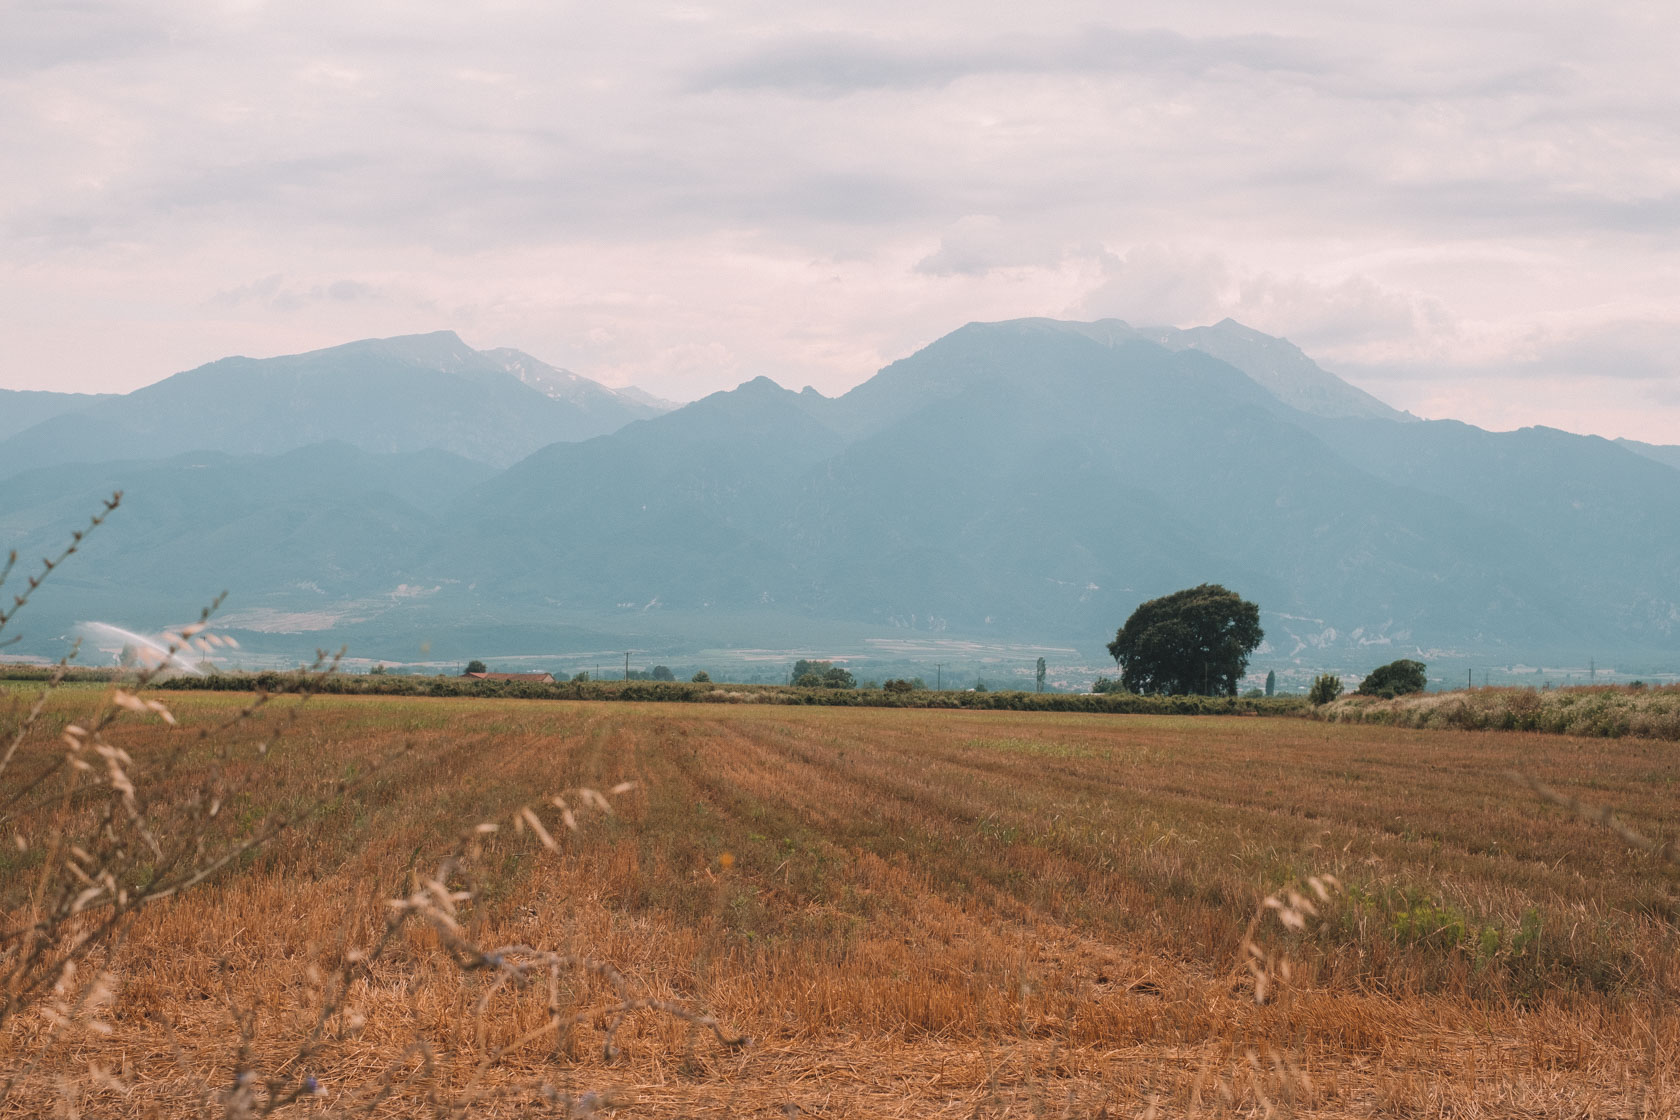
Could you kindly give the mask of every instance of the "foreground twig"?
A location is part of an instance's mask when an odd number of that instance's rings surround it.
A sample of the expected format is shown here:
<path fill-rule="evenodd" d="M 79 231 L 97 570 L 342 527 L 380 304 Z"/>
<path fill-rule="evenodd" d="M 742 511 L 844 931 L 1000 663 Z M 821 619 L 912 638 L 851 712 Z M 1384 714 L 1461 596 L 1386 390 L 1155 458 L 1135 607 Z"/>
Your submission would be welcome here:
<path fill-rule="evenodd" d="M 1547 786 L 1530 776 L 1513 770 L 1507 773 L 1513 780 L 1526 786 L 1540 797 L 1569 811 L 1585 821 L 1607 828 L 1631 846 L 1651 854 L 1661 861 L 1680 864 L 1680 850 L 1673 841 L 1657 842 L 1645 836 L 1618 818 L 1609 806 L 1596 806 L 1586 803 L 1571 795 L 1565 795 Z"/>

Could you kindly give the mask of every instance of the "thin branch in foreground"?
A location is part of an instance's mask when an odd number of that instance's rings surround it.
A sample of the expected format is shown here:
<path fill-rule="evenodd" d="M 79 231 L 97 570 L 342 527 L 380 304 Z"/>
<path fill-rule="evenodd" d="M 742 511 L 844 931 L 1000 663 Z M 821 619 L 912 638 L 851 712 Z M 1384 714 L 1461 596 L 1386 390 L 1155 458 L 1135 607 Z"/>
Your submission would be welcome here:
<path fill-rule="evenodd" d="M 1651 854 L 1661 861 L 1680 864 L 1680 849 L 1673 841 L 1657 842 L 1645 836 L 1618 818 L 1609 806 L 1596 806 L 1586 803 L 1571 795 L 1565 795 L 1547 786 L 1530 776 L 1513 770 L 1507 773 L 1511 779 L 1527 787 L 1543 799 L 1561 807 L 1587 822 L 1607 828 L 1631 846 Z"/>

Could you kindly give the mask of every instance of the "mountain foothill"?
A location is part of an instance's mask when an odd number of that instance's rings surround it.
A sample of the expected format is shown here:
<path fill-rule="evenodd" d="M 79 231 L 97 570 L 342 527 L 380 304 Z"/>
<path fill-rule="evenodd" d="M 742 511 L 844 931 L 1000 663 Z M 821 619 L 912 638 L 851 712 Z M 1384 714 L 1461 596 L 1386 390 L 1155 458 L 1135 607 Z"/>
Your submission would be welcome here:
<path fill-rule="evenodd" d="M 1116 626 L 1143 600 L 1210 581 L 1260 603 L 1267 641 L 1256 660 L 1356 667 L 1403 656 L 1606 657 L 1667 662 L 1680 648 L 1680 449 L 1531 428 L 1504 433 L 1401 413 L 1321 368 L 1297 347 L 1230 321 L 1187 330 L 1028 319 L 964 325 L 833 399 L 759 378 L 679 407 L 634 389 L 614 390 L 511 349 L 473 350 L 451 332 L 363 341 L 290 357 L 222 359 L 121 396 L 0 392 L 0 542 L 27 557 L 50 555 L 112 489 L 125 491 L 123 507 L 41 591 L 16 652 L 56 654 L 74 621 L 96 617 L 161 628 L 226 588 L 225 627 L 244 638 L 300 648 L 345 643 L 369 657 L 400 657 L 422 638 L 438 650 L 690 649 L 918 636 L 1059 645 L 1100 655 Z"/>

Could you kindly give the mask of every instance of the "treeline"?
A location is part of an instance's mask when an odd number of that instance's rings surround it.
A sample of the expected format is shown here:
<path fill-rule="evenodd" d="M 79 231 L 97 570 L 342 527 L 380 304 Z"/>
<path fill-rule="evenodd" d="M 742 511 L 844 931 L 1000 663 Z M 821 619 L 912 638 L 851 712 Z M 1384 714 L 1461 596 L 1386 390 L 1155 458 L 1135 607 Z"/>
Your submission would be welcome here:
<path fill-rule="evenodd" d="M 105 683 L 132 680 L 137 676 L 137 671 L 130 668 L 106 667 L 70 667 L 62 671 L 62 681 L 68 683 Z M 60 674 L 61 670 L 57 666 L 20 663 L 0 666 L 0 681 L 47 682 Z"/>
<path fill-rule="evenodd" d="M 328 674 L 312 678 L 307 689 L 323 693 L 352 695 L 772 704 L 793 705 L 1198 715 L 1261 714 L 1300 714 L 1306 704 L 1298 697 L 1252 698 L 1185 696 L 1143 696 L 1126 693 L 1080 694 L 1003 691 L 980 692 L 920 690 L 900 691 L 691 682 L 627 681 L 568 681 L 549 683 L 367 674 Z M 173 678 L 157 686 L 166 689 L 226 691 L 296 691 L 300 684 L 298 672 L 261 672 Z"/>

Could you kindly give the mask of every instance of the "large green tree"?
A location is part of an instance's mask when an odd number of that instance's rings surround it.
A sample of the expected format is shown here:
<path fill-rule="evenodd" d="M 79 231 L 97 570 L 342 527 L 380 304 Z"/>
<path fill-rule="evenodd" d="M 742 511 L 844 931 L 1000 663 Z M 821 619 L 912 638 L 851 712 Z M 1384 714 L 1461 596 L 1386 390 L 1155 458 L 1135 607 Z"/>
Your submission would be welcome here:
<path fill-rule="evenodd" d="M 1427 688 L 1426 664 L 1410 659 L 1400 659 L 1375 669 L 1362 680 L 1357 690 L 1358 694 L 1388 698 L 1423 691 Z"/>
<path fill-rule="evenodd" d="M 1124 688 L 1136 693 L 1235 695 L 1249 656 L 1263 639 L 1258 607 L 1218 584 L 1205 584 L 1140 604 L 1107 648 L 1121 669 Z"/>

